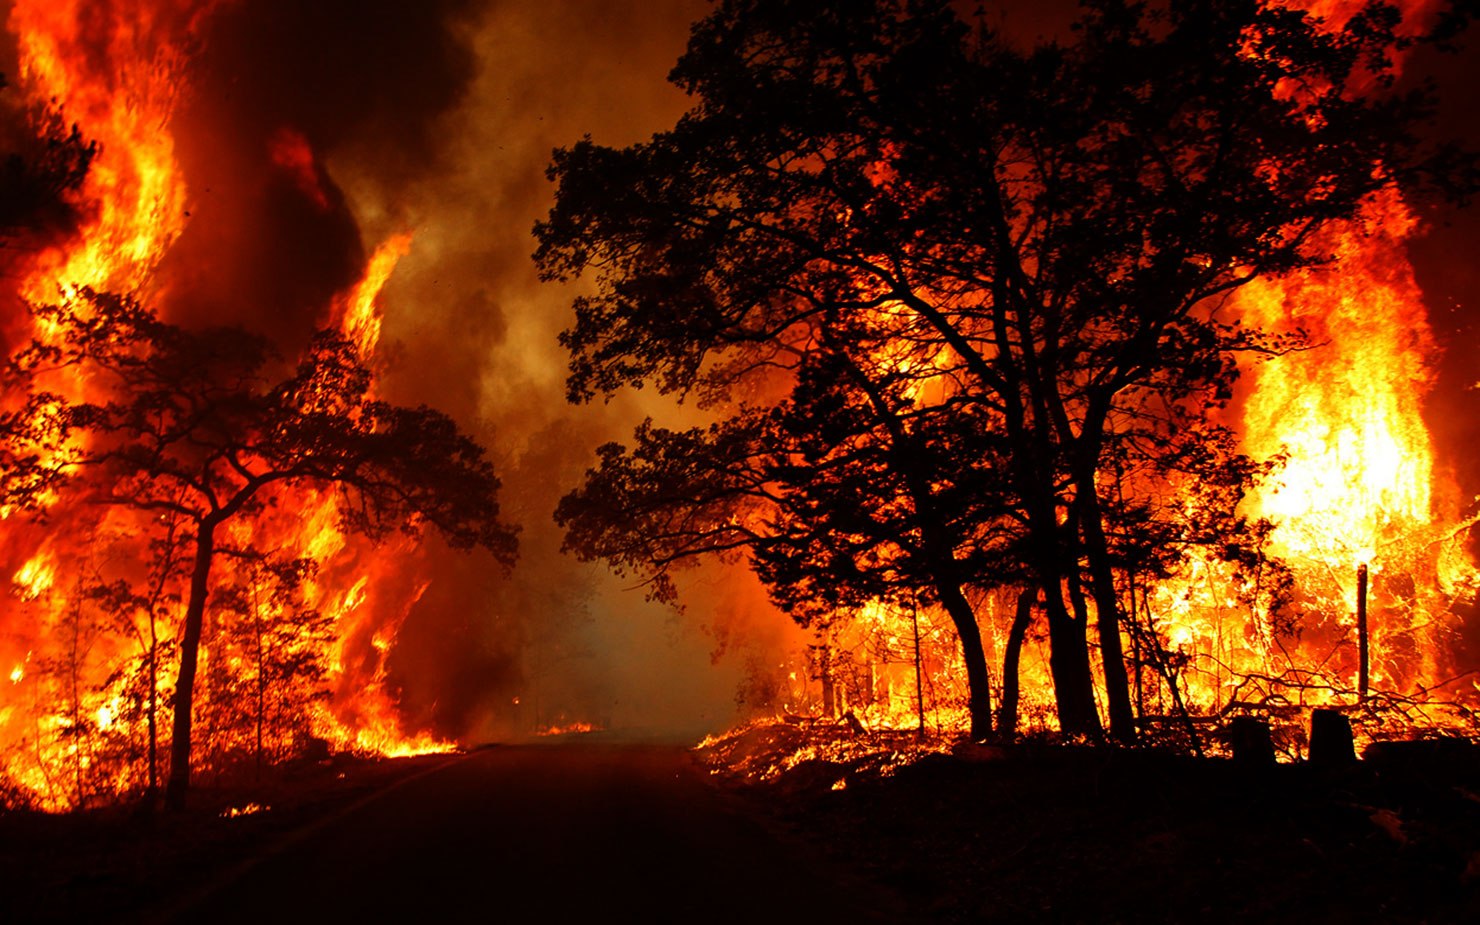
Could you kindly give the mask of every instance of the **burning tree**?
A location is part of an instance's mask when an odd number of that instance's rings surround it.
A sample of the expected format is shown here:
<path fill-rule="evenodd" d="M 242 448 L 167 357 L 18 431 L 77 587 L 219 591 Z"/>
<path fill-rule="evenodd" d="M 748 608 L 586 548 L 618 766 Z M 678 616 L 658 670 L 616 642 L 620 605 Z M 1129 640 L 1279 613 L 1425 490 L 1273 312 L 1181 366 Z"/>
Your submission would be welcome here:
<path fill-rule="evenodd" d="M 176 685 L 167 802 L 179 806 L 189 786 L 193 698 L 204 617 L 213 588 L 212 570 L 225 551 L 243 552 L 224 538 L 233 525 L 263 519 L 279 504 L 292 503 L 285 491 L 313 486 L 338 492 L 342 527 L 377 539 L 397 530 L 415 535 L 429 525 L 457 548 L 483 547 L 508 566 L 515 551 L 514 531 L 499 519 L 498 480 L 482 449 L 443 414 L 427 407 L 403 408 L 378 400 L 357 346 L 337 331 L 320 332 L 293 368 L 281 363 L 267 339 L 235 328 L 189 330 L 163 322 L 132 297 L 82 290 L 77 298 L 32 310 L 46 333 L 12 359 L 8 375 L 20 383 L 9 392 L 26 398 L 0 418 L 5 435 L 4 504 L 45 517 L 59 497 L 138 511 L 166 525 L 183 522 L 192 551 Z M 259 680 L 267 679 L 263 640 L 257 639 Z M 77 381 L 86 382 L 86 395 L 77 395 Z M 234 529 L 232 541 L 252 533 Z"/>
<path fill-rule="evenodd" d="M 1467 190 L 1475 178 L 1462 158 L 1423 146 L 1413 131 L 1429 110 L 1426 93 L 1392 91 L 1392 55 L 1406 44 L 1395 10 L 1373 3 L 1338 29 L 1282 4 L 1085 2 L 1075 41 L 1024 47 L 984 26 L 970 27 L 947 2 L 878 1 L 869 5 L 730 0 L 699 24 L 672 78 L 699 102 L 672 130 L 620 151 L 585 141 L 555 154 L 556 206 L 538 230 L 537 262 L 548 279 L 596 271 L 598 292 L 576 300 L 576 326 L 567 332 L 573 400 L 645 384 L 701 399 L 728 418 L 710 430 L 661 441 L 671 469 L 726 455 L 735 431 L 769 411 L 786 418 L 819 378 L 845 397 L 813 423 L 817 435 L 862 413 L 881 447 L 865 500 L 815 534 L 835 550 L 881 532 L 916 536 L 959 589 L 1021 581 L 1042 596 L 1060 725 L 1067 733 L 1100 734 L 1094 678 L 1102 678 L 1112 733 L 1126 741 L 1136 734 L 1123 634 L 1137 639 L 1136 575 L 1167 575 L 1195 556 L 1227 563 L 1257 620 L 1274 620 L 1282 598 L 1254 576 L 1270 567 L 1267 525 L 1240 505 L 1267 465 L 1244 457 L 1220 416 L 1233 396 L 1241 355 L 1280 355 L 1308 344 L 1299 331 L 1279 334 L 1240 322 L 1229 301 L 1249 283 L 1331 263 L 1321 232 L 1362 218 L 1367 204 L 1398 187 Z M 797 476 L 804 447 L 784 440 L 750 488 L 768 497 L 749 517 L 704 521 L 714 495 L 678 491 L 663 499 L 672 519 L 743 539 L 782 603 L 796 606 L 798 566 L 817 546 L 787 542 L 792 522 L 774 512 L 818 509 L 817 483 Z M 652 460 L 656 437 L 644 430 L 633 452 L 608 447 L 585 489 L 564 509 L 576 550 L 661 572 L 675 557 L 638 517 L 627 535 L 600 509 L 599 490 L 620 510 L 643 505 L 659 485 L 629 476 Z M 998 477 L 980 482 L 966 510 L 973 527 L 931 535 L 925 517 L 902 529 L 888 524 L 900 505 L 924 515 L 972 454 Z M 835 556 L 802 587 L 850 583 L 857 554 Z M 985 534 L 1008 536 L 1011 564 L 974 555 Z M 986 691 L 973 691 L 973 735 L 989 730 Z M 977 634 L 970 608 L 950 611 L 964 641 Z M 736 540 L 677 547 L 678 556 L 734 547 Z M 1098 628 L 1099 672 L 1090 661 L 1090 626 Z M 935 449 L 967 434 L 964 455 Z M 895 578 L 926 585 L 919 573 L 893 568 Z"/>

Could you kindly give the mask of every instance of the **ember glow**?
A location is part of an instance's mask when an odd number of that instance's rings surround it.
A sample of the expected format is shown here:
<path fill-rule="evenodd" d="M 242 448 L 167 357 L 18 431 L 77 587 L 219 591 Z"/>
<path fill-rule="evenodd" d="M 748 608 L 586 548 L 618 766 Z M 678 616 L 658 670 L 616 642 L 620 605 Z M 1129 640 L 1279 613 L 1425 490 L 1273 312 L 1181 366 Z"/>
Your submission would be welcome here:
<path fill-rule="evenodd" d="M 592 723 L 582 721 L 567 723 L 559 723 L 545 727 L 537 732 L 537 736 L 544 737 L 574 735 L 586 734 L 601 731 L 601 727 Z"/>

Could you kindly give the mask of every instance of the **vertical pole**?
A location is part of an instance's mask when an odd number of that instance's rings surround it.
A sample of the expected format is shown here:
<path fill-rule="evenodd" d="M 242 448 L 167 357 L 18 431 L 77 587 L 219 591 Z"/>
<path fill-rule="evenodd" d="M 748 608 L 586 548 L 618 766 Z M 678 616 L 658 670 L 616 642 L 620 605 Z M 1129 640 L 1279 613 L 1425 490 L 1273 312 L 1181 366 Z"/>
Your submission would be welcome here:
<path fill-rule="evenodd" d="M 912 612 L 915 680 L 916 684 L 917 715 L 918 719 L 917 736 L 922 742 L 926 736 L 923 691 L 922 670 L 922 661 L 918 614 L 918 603 L 916 599 L 912 604 Z"/>
<path fill-rule="evenodd" d="M 1358 566 L 1357 579 L 1357 624 L 1359 651 L 1359 667 L 1358 684 L 1359 704 L 1365 705 L 1368 695 L 1370 666 L 1369 651 L 1369 634 L 1367 610 L 1368 567 L 1365 563 Z"/>

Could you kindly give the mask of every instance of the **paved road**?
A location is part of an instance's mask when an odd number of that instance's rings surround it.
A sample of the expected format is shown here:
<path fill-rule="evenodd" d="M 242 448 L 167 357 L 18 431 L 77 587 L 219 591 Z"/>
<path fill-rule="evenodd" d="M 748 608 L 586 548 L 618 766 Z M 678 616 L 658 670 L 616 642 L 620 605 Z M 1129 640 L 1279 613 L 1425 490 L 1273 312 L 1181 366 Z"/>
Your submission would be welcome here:
<path fill-rule="evenodd" d="M 572 922 L 809 923 L 899 921 L 900 914 L 870 890 L 840 887 L 836 878 L 728 807 L 681 749 L 657 746 L 584 744 L 486 748 L 407 782 L 274 852 L 184 912 L 177 920 L 209 922 L 439 922 L 443 921 Z"/>

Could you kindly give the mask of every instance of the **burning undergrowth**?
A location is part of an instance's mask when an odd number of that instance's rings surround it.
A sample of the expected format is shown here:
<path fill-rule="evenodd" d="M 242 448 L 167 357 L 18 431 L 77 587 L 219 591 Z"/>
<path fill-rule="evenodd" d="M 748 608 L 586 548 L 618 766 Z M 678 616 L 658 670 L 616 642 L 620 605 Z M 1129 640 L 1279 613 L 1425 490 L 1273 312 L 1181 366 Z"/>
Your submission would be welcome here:
<path fill-rule="evenodd" d="M 829 721 L 797 717 L 752 721 L 720 735 L 708 737 L 694 749 L 697 756 L 712 772 L 746 784 L 774 786 L 782 790 L 810 790 L 819 788 L 845 789 L 851 782 L 885 778 L 928 755 L 949 753 L 951 743 L 938 739 L 922 740 L 912 732 L 885 730 L 867 732 L 850 713 L 847 721 Z"/>

